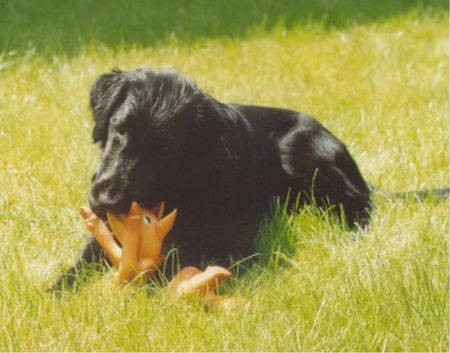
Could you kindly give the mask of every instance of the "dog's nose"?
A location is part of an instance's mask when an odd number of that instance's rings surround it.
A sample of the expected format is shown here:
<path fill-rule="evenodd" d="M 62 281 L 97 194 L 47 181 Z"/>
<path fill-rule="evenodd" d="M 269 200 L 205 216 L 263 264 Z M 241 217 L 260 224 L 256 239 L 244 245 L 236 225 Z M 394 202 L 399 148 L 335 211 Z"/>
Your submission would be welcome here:
<path fill-rule="evenodd" d="M 102 209 L 107 210 L 111 209 L 114 203 L 113 191 L 111 178 L 103 176 L 100 176 L 93 181 L 92 186 L 91 193 L 89 199 L 90 204 L 92 209 L 96 208 L 97 209 Z"/>
<path fill-rule="evenodd" d="M 130 198 L 123 188 L 122 184 L 112 180 L 112 178 L 105 176 L 98 176 L 93 182 L 91 192 L 89 197 L 89 201 L 91 208 L 96 214 L 108 212 L 115 213 L 123 213 L 127 211 L 131 202 Z"/>
<path fill-rule="evenodd" d="M 102 206 L 100 203 L 98 203 L 97 199 L 92 196 L 92 194 L 91 194 L 88 199 L 90 207 L 94 213 L 102 219 L 105 220 L 106 218 L 106 211 Z"/>
<path fill-rule="evenodd" d="M 96 178 L 92 183 L 91 193 L 91 197 L 98 200 L 108 189 L 111 184 L 111 183 L 110 179 L 103 177 L 99 178 Z"/>

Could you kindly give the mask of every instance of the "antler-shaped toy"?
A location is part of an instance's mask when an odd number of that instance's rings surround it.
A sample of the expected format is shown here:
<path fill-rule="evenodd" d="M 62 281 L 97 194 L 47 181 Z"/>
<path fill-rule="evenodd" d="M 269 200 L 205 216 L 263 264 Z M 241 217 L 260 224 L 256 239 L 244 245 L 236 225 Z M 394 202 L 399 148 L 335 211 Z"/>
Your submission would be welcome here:
<path fill-rule="evenodd" d="M 101 220 L 89 208 L 85 206 L 80 209 L 80 213 L 85 220 L 87 230 L 92 233 L 101 246 L 105 251 L 113 264 L 118 269 L 119 275 L 119 283 L 122 284 L 130 282 L 138 275 L 142 273 L 146 273 L 150 275 L 163 263 L 164 257 L 161 253 L 162 245 L 165 237 L 171 229 L 174 223 L 177 213 L 176 209 L 164 218 L 161 218 L 164 210 L 164 204 L 162 203 L 155 209 L 151 211 L 140 207 L 136 202 L 133 202 L 128 215 L 122 219 L 115 215 L 108 213 L 108 220 L 115 236 L 122 246 L 122 249 L 116 242 L 112 234 Z M 146 218 L 151 222 L 145 222 Z"/>

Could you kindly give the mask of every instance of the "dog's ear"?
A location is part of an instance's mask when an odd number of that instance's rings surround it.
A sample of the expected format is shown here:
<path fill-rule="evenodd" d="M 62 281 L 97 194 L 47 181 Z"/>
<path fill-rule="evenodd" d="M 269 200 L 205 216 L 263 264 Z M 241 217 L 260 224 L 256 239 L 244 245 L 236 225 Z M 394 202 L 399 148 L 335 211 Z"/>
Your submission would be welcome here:
<path fill-rule="evenodd" d="M 94 120 L 93 139 L 94 143 L 100 142 L 102 149 L 105 145 L 107 139 L 110 117 L 112 113 L 125 98 L 126 94 L 125 90 L 126 86 L 126 73 L 115 68 L 111 73 L 104 74 L 99 77 L 92 87 L 90 93 L 90 105 L 93 115 Z"/>
<path fill-rule="evenodd" d="M 218 142 L 220 129 L 219 128 L 220 122 L 222 118 L 220 113 L 217 108 L 215 101 L 209 97 L 204 96 L 194 109 L 194 114 L 195 118 L 193 126 L 195 127 L 196 133 L 193 135 L 198 137 L 194 142 L 199 153 L 214 149 Z"/>

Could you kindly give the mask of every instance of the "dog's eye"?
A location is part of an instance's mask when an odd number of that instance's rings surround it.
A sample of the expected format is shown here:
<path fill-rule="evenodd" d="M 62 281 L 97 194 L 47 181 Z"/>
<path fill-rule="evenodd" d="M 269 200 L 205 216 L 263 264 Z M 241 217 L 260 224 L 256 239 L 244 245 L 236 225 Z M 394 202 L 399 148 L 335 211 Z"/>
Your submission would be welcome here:
<path fill-rule="evenodd" d="M 157 136 L 159 137 L 155 137 L 152 141 L 152 145 L 151 149 L 156 153 L 167 152 L 165 151 L 169 150 L 169 146 L 168 142 L 166 138 L 161 136 Z"/>
<path fill-rule="evenodd" d="M 126 132 L 125 126 L 121 125 L 122 126 L 118 126 L 117 129 L 117 133 L 120 135 L 124 135 Z"/>
<path fill-rule="evenodd" d="M 168 144 L 167 141 L 163 141 L 163 143 L 162 141 L 159 147 L 162 152 L 167 151 L 169 147 L 168 148 Z"/>
<path fill-rule="evenodd" d="M 169 146 L 167 142 L 168 141 L 164 141 L 160 142 L 158 146 L 158 150 L 161 152 L 167 152 L 169 150 Z"/>

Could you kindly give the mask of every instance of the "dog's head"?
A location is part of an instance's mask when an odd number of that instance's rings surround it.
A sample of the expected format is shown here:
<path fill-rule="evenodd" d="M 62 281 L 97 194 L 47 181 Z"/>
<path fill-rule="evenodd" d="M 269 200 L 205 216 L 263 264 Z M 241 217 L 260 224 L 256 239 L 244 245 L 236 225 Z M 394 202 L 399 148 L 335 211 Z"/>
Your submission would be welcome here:
<path fill-rule="evenodd" d="M 192 81 L 174 70 L 164 69 L 138 69 L 131 72 L 116 70 L 100 76 L 91 89 L 90 102 L 94 120 L 93 141 L 100 144 L 102 154 L 98 169 L 93 178 L 90 199 L 92 210 L 101 215 L 106 211 L 114 213 L 125 213 L 133 200 L 147 207 L 164 200 L 176 193 L 179 188 L 183 186 L 183 180 L 193 175 L 200 168 L 205 168 L 201 164 L 207 154 L 213 151 L 218 132 L 213 99 L 200 91 Z"/>

